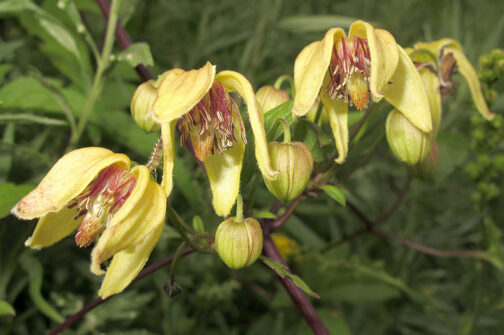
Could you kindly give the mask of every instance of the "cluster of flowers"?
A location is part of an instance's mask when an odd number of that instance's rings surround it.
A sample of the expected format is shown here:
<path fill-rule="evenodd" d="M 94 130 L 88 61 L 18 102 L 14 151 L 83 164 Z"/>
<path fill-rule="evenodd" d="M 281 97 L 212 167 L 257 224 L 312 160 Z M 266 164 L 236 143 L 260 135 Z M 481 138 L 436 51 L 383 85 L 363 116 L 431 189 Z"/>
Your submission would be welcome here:
<path fill-rule="evenodd" d="M 290 141 L 287 125 L 283 143 L 267 143 L 263 115 L 278 104 L 290 99 L 286 92 L 274 92 L 268 88 L 260 90 L 256 96 L 250 83 L 243 75 L 232 71 L 216 72 L 216 67 L 208 62 L 202 68 L 188 71 L 173 69 L 162 74 L 158 80 L 145 82 L 136 91 L 131 104 L 133 119 L 146 131 L 161 131 L 163 166 L 163 177 L 160 185 L 150 177 L 157 164 L 132 166 L 127 156 L 96 147 L 79 149 L 66 154 L 57 162 L 34 190 L 26 196 L 13 208 L 12 213 L 22 219 L 40 219 L 26 246 L 37 249 L 54 244 L 77 229 L 76 244 L 82 248 L 96 242 L 91 254 L 91 271 L 98 275 L 103 274 L 102 263 L 112 257 L 98 295 L 104 298 L 122 291 L 142 269 L 161 234 L 165 222 L 166 200 L 172 189 L 172 177 L 175 153 L 174 133 L 179 132 L 181 145 L 189 147 L 196 159 L 204 165 L 213 194 L 212 205 L 219 216 L 228 216 L 239 195 L 240 176 L 247 139 L 243 120 L 237 105 L 229 93 L 238 93 L 245 103 L 254 140 L 256 160 L 269 191 L 282 201 L 294 200 L 305 189 L 313 169 L 313 158 L 304 143 Z M 489 120 L 492 116 L 484 101 L 476 74 L 457 42 L 447 39 L 428 44 L 418 42 L 413 49 L 403 49 L 389 32 L 374 28 L 366 22 L 358 21 L 351 25 L 348 36 L 339 28 L 330 29 L 321 41 L 313 42 L 303 49 L 295 61 L 294 70 L 295 94 L 292 111 L 294 117 L 304 116 L 321 102 L 323 106 L 322 112 L 330 124 L 338 152 L 337 163 L 343 163 L 348 154 L 348 110 L 351 105 L 360 110 L 368 108 L 369 102 L 384 99 L 394 107 L 387 120 L 387 138 L 394 153 L 399 159 L 425 172 L 421 165 L 429 155 L 439 155 L 433 144 L 441 118 L 441 97 L 453 90 L 452 76 L 457 69 L 467 80 L 477 108 Z M 257 220 L 236 215 L 219 226 L 216 236 L 216 249 L 228 266 L 238 268 L 256 261 L 262 249 L 262 232 Z M 245 254 L 236 251 L 242 243 L 249 245 Z M 238 223 L 246 229 L 236 229 Z"/>

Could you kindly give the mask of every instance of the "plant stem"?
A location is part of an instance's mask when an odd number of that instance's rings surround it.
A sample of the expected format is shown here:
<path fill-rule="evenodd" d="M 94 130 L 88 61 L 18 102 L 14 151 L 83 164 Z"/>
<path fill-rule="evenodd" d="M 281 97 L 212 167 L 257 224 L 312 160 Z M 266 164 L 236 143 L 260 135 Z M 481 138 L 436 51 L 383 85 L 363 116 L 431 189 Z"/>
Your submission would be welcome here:
<path fill-rule="evenodd" d="M 329 335 L 330 333 L 323 323 L 310 302 L 302 290 L 298 287 L 287 277 L 281 278 L 283 277 L 278 276 L 289 295 L 312 330 L 315 335 Z M 266 233 L 264 237 L 263 253 L 267 257 L 286 266 L 287 266 L 280 254 L 269 233 Z"/>
<path fill-rule="evenodd" d="M 97 65 L 97 69 L 95 75 L 91 89 L 87 98 L 80 118 L 76 130 L 73 134 L 69 145 L 69 149 L 74 149 L 77 145 L 87 124 L 89 117 L 102 90 L 104 82 L 103 75 L 109 64 L 114 40 L 115 29 L 118 21 L 118 14 L 120 5 L 122 0 L 112 0 L 112 3 L 108 20 L 106 34 L 102 53 Z"/>
<path fill-rule="evenodd" d="M 239 194 L 238 194 L 236 202 L 236 214 L 235 219 L 238 223 L 239 222 L 243 221 L 243 200 L 241 195 Z"/>

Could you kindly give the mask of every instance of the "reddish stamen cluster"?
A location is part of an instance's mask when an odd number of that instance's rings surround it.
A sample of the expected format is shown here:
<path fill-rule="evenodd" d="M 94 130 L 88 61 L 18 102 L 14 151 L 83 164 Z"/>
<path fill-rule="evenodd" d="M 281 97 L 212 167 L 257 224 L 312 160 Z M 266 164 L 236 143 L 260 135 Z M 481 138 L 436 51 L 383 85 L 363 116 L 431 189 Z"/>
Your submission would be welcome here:
<path fill-rule="evenodd" d="M 341 40 L 334 44 L 329 67 L 329 71 L 330 79 L 326 89 L 326 95 L 333 99 L 342 99 L 349 104 L 355 103 L 360 110 L 360 105 L 367 104 L 367 99 L 362 103 L 357 103 L 352 95 L 354 93 L 349 90 L 348 85 L 350 80 L 364 81 L 367 89 L 367 80 L 370 75 L 370 54 L 368 44 L 366 39 L 360 38 L 355 36 L 348 39 L 342 37 Z"/>
<path fill-rule="evenodd" d="M 240 132 L 242 141 L 246 144 L 246 139 L 239 113 L 236 104 L 226 91 L 221 83 L 214 83 L 209 91 L 192 110 L 181 117 L 178 122 L 177 127 L 180 133 L 181 146 L 184 146 L 189 140 L 196 156 L 201 162 L 216 151 L 220 154 L 232 147 L 237 140 L 235 125 L 233 119 L 233 112 L 236 117 L 237 121 L 240 125 Z"/>
<path fill-rule="evenodd" d="M 85 215 L 79 227 L 75 238 L 76 244 L 80 247 L 85 247 L 91 244 L 95 239 L 104 229 L 109 219 L 124 203 L 131 193 L 136 183 L 136 177 L 124 168 L 118 165 L 112 165 L 100 171 L 98 175 L 86 188 L 83 192 L 73 199 L 68 208 L 77 208 L 77 214 L 75 220 L 84 215 Z"/>

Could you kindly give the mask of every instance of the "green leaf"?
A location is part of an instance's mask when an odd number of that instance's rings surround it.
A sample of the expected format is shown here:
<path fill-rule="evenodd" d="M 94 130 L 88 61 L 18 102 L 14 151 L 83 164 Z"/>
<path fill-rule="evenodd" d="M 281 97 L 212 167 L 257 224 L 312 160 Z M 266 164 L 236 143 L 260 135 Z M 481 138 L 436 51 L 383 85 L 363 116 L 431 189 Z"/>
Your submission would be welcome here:
<path fill-rule="evenodd" d="M 42 264 L 38 260 L 28 253 L 26 253 L 21 256 L 20 261 L 21 266 L 28 275 L 29 279 L 29 292 L 32 299 L 36 307 L 44 314 L 58 323 L 62 323 L 64 320 L 63 316 L 52 307 L 44 298 L 41 293 L 43 276 L 43 271 Z"/>
<path fill-rule="evenodd" d="M 22 184 L 18 185 L 11 183 L 0 183 L 0 218 L 8 216 L 12 207 L 23 197 L 33 189 L 35 185 L 27 184 Z"/>
<path fill-rule="evenodd" d="M 50 126 L 66 126 L 68 123 L 64 120 L 57 119 L 53 118 L 38 116 L 33 114 L 25 113 L 10 114 L 4 113 L 0 113 L 0 123 L 11 122 L 16 122 L 35 123 Z"/>
<path fill-rule="evenodd" d="M 468 136 L 463 136 L 456 134 L 440 134 L 437 138 L 440 154 L 438 164 L 433 172 L 433 177 L 436 182 L 440 182 L 450 175 L 453 171 L 465 161 L 469 152 L 470 146 L 470 140 Z"/>
<path fill-rule="evenodd" d="M 347 28 L 358 19 L 350 17 L 335 15 L 301 15 L 297 16 L 291 16 L 283 19 L 279 22 L 278 26 L 280 29 L 295 33 L 324 32 L 330 28 L 335 27 Z"/>
<path fill-rule="evenodd" d="M 289 269 L 284 265 L 266 257 L 261 256 L 261 260 L 268 266 L 273 270 L 282 278 L 286 277 L 292 280 L 292 282 L 306 293 L 311 296 L 320 299 L 320 296 L 310 289 L 310 288 L 300 277 L 296 275 L 291 273 Z"/>
<path fill-rule="evenodd" d="M 4 315 L 8 315 L 15 316 L 15 314 L 16 314 L 14 309 L 10 304 L 3 300 L 0 300 L 0 316 Z"/>
<path fill-rule="evenodd" d="M 254 218 L 263 219 L 275 219 L 277 216 L 271 212 L 269 211 L 264 210 L 262 211 L 258 211 L 254 212 L 253 216 Z"/>
<path fill-rule="evenodd" d="M 292 215 L 283 227 L 286 230 L 294 237 L 299 241 L 306 245 L 307 247 L 315 249 L 322 249 L 325 245 L 325 241 L 308 225 L 296 216 Z"/>
<path fill-rule="evenodd" d="M 273 140 L 277 138 L 281 135 L 283 131 L 283 127 L 276 120 L 282 119 L 286 120 L 290 124 L 292 121 L 292 115 L 291 111 L 293 102 L 291 100 L 286 102 L 267 112 L 264 117 L 265 128 L 268 140 Z"/>
<path fill-rule="evenodd" d="M 3 103 L 0 108 L 0 111 L 5 108 L 24 109 L 30 109 L 48 111 L 61 111 L 61 109 L 54 99 L 51 91 L 36 79 L 32 77 L 19 77 L 9 82 L 0 89 L 0 99 Z M 61 86 L 60 82 L 54 81 L 55 86 Z"/>
<path fill-rule="evenodd" d="M 4 182 L 7 180 L 8 174 L 10 170 L 12 162 L 12 150 L 0 150 L 0 182 Z M 15 123 L 9 123 L 5 126 L 2 141 L 2 145 L 13 145 L 15 141 Z"/>
<path fill-rule="evenodd" d="M 332 185 L 325 185 L 320 188 L 326 193 L 326 194 L 334 200 L 336 201 L 343 206 L 346 206 L 346 199 L 344 194 L 342 190 L 336 186 Z"/>
<path fill-rule="evenodd" d="M 21 47 L 25 44 L 24 40 L 19 39 L 19 40 L 8 41 L 8 42 L 3 41 L 0 45 L 0 61 L 11 60 L 14 56 L 15 51 Z"/>
<path fill-rule="evenodd" d="M 0 64 L 0 83 L 2 83 L 6 75 L 12 68 L 13 67 L 12 64 Z"/>
<path fill-rule="evenodd" d="M 128 49 L 118 54 L 118 61 L 125 61 L 130 64 L 130 66 L 134 67 L 141 64 L 148 66 L 153 66 L 154 62 L 152 56 L 149 45 L 144 42 L 134 43 L 129 46 Z"/>

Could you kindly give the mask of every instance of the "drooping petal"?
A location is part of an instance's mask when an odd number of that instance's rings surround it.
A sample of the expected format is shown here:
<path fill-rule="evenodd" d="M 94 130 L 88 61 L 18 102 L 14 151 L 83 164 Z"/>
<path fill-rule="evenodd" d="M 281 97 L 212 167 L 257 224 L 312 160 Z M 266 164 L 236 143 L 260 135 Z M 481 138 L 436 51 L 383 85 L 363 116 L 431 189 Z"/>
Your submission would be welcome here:
<path fill-rule="evenodd" d="M 438 76 L 427 68 L 424 68 L 419 70 L 419 71 L 424 87 L 426 91 L 429 103 L 432 120 L 434 134 L 437 134 L 441 120 L 442 116 L 442 102 L 440 90 L 440 82 Z"/>
<path fill-rule="evenodd" d="M 278 173 L 271 166 L 264 126 L 263 116 L 258 107 L 252 86 L 246 78 L 239 73 L 232 71 L 221 71 L 215 78 L 215 80 L 221 83 L 226 90 L 237 92 L 244 100 L 246 104 L 250 123 L 255 140 L 255 154 L 258 165 L 261 172 L 267 179 L 274 180 Z"/>
<path fill-rule="evenodd" d="M 157 122 L 162 123 L 169 122 L 178 118 L 191 110 L 203 97 L 209 90 L 214 82 L 215 72 L 215 66 L 208 62 L 201 68 L 188 71 L 184 71 L 180 69 L 174 69 L 165 73 L 157 91 L 158 96 L 153 106 L 153 117 Z"/>
<path fill-rule="evenodd" d="M 331 28 L 326 33 L 324 37 L 321 41 L 314 42 L 305 47 L 297 57 L 294 66 L 294 79 L 296 95 L 295 96 L 292 111 L 295 117 L 306 115 L 311 108 L 319 94 L 324 80 L 325 75 L 329 67 L 334 43 L 346 35 L 341 28 Z"/>
<path fill-rule="evenodd" d="M 469 86 L 473 100 L 479 112 L 488 120 L 494 119 L 495 114 L 490 112 L 483 96 L 480 83 L 478 76 L 476 72 L 471 64 L 465 56 L 463 52 L 455 48 L 446 47 L 444 53 L 447 54 L 452 53 L 454 58 L 455 58 L 458 70 L 466 80 Z"/>
<path fill-rule="evenodd" d="M 245 147 L 244 143 L 239 139 L 231 148 L 223 152 L 223 154 L 214 153 L 203 161 L 210 183 L 213 196 L 212 203 L 218 216 L 227 216 L 230 212 L 235 202 L 239 192 L 241 170 Z"/>
<path fill-rule="evenodd" d="M 161 235 L 164 225 L 159 225 L 145 237 L 143 241 L 134 245 L 115 254 L 110 265 L 107 270 L 106 274 L 99 291 L 99 296 L 103 299 L 120 292 L 126 288 L 142 269 L 147 261 L 153 249 L 157 243 Z"/>
<path fill-rule="evenodd" d="M 361 21 L 356 21 L 350 26 L 349 35 L 367 39 L 368 46 L 370 51 L 371 71 L 369 82 L 369 86 L 374 101 L 381 99 L 385 94 L 383 90 L 394 73 L 399 61 L 399 56 L 397 48 L 397 44 L 394 38 L 388 31 L 380 29 L 375 29 L 368 23 Z"/>
<path fill-rule="evenodd" d="M 163 154 L 163 173 L 161 186 L 164 190 L 167 197 L 170 195 L 173 185 L 173 173 L 175 153 L 174 140 L 174 135 L 175 131 L 176 119 L 168 123 L 163 123 L 161 126 L 162 146 Z"/>
<path fill-rule="evenodd" d="M 460 45 L 457 41 L 450 38 L 444 38 L 437 41 L 432 42 L 428 43 L 422 42 L 417 42 L 414 46 L 415 49 L 424 49 L 429 51 L 437 57 L 439 56 L 439 53 L 443 47 L 447 47 L 454 48 L 458 50 L 462 51 L 462 47 Z"/>
<path fill-rule="evenodd" d="M 344 162 L 346 158 L 348 151 L 348 143 L 349 139 L 348 130 L 348 106 L 343 100 L 339 99 L 332 100 L 331 98 L 321 97 L 321 100 L 327 113 L 332 130 L 334 138 L 336 143 L 336 147 L 338 152 L 338 156 L 335 161 L 340 164 Z"/>
<path fill-rule="evenodd" d="M 412 122 L 416 126 L 424 132 L 430 132 L 432 129 L 432 122 L 428 99 L 419 74 L 411 60 L 405 51 L 398 44 L 397 46 L 399 53 L 399 61 L 395 71 L 391 79 L 391 83 L 386 86 L 383 90 L 386 100 L 390 103 Z"/>
<path fill-rule="evenodd" d="M 74 221 L 74 217 L 78 214 L 76 208 L 69 209 L 65 207 L 57 212 L 50 212 L 45 215 L 39 220 L 35 229 L 31 237 L 26 240 L 25 245 L 34 249 L 38 249 L 49 246 L 59 241 L 77 229 L 84 217 L 84 215 Z"/>
<path fill-rule="evenodd" d="M 147 167 L 143 166 L 137 166 L 131 171 L 136 175 L 137 179 L 134 189 L 123 205 L 113 216 L 94 248 L 91 255 L 91 272 L 99 275 L 104 272 L 100 267 L 100 263 L 121 251 L 141 242 L 149 234 L 159 226 L 164 224 L 166 208 L 166 197 L 162 188 L 156 183 L 150 179 L 150 173 Z"/>
<path fill-rule="evenodd" d="M 59 159 L 35 189 L 18 202 L 16 206 L 12 209 L 12 213 L 20 218 L 29 220 L 37 217 L 41 217 L 50 212 L 60 211 L 67 203 L 81 193 L 87 186 L 98 174 L 101 170 L 110 165 L 115 164 L 119 164 L 129 169 L 130 161 L 126 155 L 120 154 L 115 154 L 111 151 L 107 149 L 95 147 L 89 147 L 72 151 Z"/>

